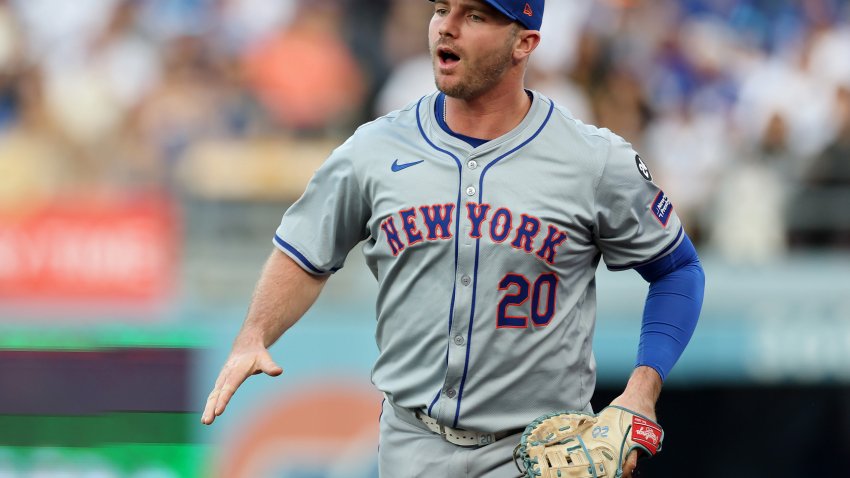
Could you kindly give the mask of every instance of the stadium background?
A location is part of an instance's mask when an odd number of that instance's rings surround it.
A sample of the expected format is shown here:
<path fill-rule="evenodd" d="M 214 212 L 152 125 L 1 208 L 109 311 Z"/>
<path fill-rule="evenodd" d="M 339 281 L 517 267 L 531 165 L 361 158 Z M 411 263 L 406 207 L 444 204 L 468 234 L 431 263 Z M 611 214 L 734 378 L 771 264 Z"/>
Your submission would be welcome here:
<path fill-rule="evenodd" d="M 285 370 L 283 378 L 252 378 L 214 427 L 201 427 L 198 414 L 238 328 L 279 218 L 326 155 L 357 126 L 433 89 L 425 39 L 430 4 L 422 0 L 74 0 L 0 0 L 0 477 L 262 477 L 293 478 L 374 477 L 379 396 L 368 382 L 374 356 L 374 285 L 356 249 L 308 315 L 271 352 Z M 658 409 L 668 435 L 663 458 L 646 463 L 643 476 L 736 477 L 846 476 L 850 440 L 850 10 L 847 0 L 548 0 L 542 47 L 536 52 L 527 82 L 569 107 L 579 119 L 610 128 L 634 143 L 672 199 L 702 255 L 708 279 L 704 311 L 693 341 L 667 382 Z M 636 274 L 599 272 L 600 303 L 596 345 L 601 383 L 593 404 L 601 406 L 623 385 L 634 357 L 645 285 Z"/>

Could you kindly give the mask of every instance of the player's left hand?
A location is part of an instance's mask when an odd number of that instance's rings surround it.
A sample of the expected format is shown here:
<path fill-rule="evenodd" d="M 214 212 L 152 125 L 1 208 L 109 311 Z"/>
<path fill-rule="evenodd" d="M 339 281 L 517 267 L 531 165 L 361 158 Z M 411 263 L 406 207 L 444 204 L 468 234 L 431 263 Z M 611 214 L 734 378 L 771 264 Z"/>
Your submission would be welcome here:
<path fill-rule="evenodd" d="M 640 366 L 635 369 L 623 393 L 612 401 L 610 405 L 624 408 L 648 418 L 657 423 L 657 418 L 655 407 L 662 385 L 661 378 L 655 370 L 646 366 Z M 624 478 L 632 477 L 636 467 L 639 454 L 639 450 L 634 450 L 628 456 L 623 466 Z"/>
<path fill-rule="evenodd" d="M 656 413 L 654 407 L 637 396 L 624 393 L 611 402 L 611 406 L 619 406 L 631 410 L 647 417 L 657 422 Z M 633 477 L 636 468 L 639 455 L 639 450 L 633 450 L 628 456 L 623 466 L 623 478 L 629 478 Z"/>
<path fill-rule="evenodd" d="M 565 411 L 547 414 L 537 418 L 526 427 L 514 452 L 514 458 L 523 477 L 554 478 L 568 476 L 577 478 L 610 477 L 614 478 L 633 477 L 637 458 L 636 450 L 641 450 L 651 457 L 660 450 L 664 432 L 659 425 L 647 417 L 635 413 L 618 405 L 612 405 L 595 414 Z"/>
<path fill-rule="evenodd" d="M 623 466 L 623 478 L 629 478 L 633 477 L 637 465 L 638 453 L 639 453 L 636 449 L 629 454 L 625 463 Z"/>

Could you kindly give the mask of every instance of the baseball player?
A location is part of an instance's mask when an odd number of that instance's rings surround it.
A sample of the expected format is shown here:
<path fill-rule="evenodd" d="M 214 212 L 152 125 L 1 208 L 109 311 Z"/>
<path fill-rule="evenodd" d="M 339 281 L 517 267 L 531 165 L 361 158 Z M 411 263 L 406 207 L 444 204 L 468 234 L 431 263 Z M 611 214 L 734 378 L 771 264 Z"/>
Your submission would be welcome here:
<path fill-rule="evenodd" d="M 652 418 L 663 381 L 693 334 L 702 302 L 704 276 L 700 263 L 669 198 L 654 182 L 649 169 L 627 142 L 609 131 L 581 123 L 541 93 L 523 88 L 527 60 L 539 43 L 544 0 L 436 0 L 428 33 L 437 91 L 360 128 L 332 154 L 314 176 L 302 197 L 284 214 L 245 321 L 204 409 L 202 423 L 211 424 L 225 409 L 235 390 L 253 373 L 281 374 L 267 350 L 313 303 L 329 276 L 342 267 L 349 251 L 362 240 L 365 259 L 378 282 L 376 339 L 379 351 L 371 380 L 386 396 L 380 426 L 379 468 L 382 477 L 516 477 L 511 453 L 524 427 L 535 417 L 554 410 L 589 410 L 595 383 L 595 363 L 591 349 L 596 309 L 594 274 L 601 258 L 611 270 L 634 269 L 650 283 L 635 369 L 622 394 L 613 403 Z"/>

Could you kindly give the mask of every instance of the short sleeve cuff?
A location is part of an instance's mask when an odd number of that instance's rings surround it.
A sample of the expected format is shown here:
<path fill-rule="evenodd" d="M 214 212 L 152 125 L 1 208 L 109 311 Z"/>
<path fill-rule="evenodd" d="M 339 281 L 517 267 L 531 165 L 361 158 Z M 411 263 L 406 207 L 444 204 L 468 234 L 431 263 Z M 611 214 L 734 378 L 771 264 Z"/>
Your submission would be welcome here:
<path fill-rule="evenodd" d="M 307 272 L 314 275 L 326 275 L 331 274 L 339 270 L 341 268 L 333 268 L 329 270 L 324 270 L 314 265 L 300 250 L 290 243 L 282 239 L 279 235 L 275 235 L 273 241 L 276 247 L 295 261 L 303 269 Z"/>

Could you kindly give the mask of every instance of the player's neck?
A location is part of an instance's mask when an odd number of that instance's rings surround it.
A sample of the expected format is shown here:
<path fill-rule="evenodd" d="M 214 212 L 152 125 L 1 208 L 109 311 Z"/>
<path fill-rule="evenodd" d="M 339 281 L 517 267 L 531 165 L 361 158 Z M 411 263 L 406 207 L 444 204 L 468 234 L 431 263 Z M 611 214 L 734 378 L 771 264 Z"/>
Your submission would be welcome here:
<path fill-rule="evenodd" d="M 447 97 L 444 107 L 446 123 L 453 132 L 470 137 L 482 139 L 494 139 L 508 133 L 523 121 L 531 106 L 531 101 L 523 88 L 517 88 L 508 94 L 498 90 L 493 90 L 480 97 L 469 100 Z"/>

